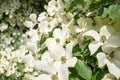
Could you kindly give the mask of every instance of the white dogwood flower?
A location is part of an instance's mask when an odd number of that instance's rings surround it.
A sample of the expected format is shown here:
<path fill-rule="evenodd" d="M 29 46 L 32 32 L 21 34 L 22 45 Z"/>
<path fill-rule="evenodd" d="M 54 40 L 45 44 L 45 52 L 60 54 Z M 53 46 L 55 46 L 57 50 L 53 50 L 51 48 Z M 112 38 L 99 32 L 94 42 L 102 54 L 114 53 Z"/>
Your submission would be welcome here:
<path fill-rule="evenodd" d="M 32 53 L 36 53 L 38 49 L 37 43 L 40 39 L 38 33 L 38 31 L 33 29 L 30 29 L 30 31 L 26 32 L 26 36 L 27 35 L 31 38 L 27 41 L 26 46 L 28 50 L 34 52 Z"/>
<path fill-rule="evenodd" d="M 38 49 L 37 43 L 32 41 L 28 41 L 30 42 L 27 42 L 26 46 L 28 50 L 34 53 L 37 53 Z"/>
<path fill-rule="evenodd" d="M 118 80 L 120 77 L 120 49 L 119 51 L 120 43 L 119 45 L 120 41 L 119 42 L 120 38 L 120 37 L 116 35 L 112 35 L 114 36 L 111 36 L 103 46 L 102 48 L 104 52 L 101 52 L 97 54 L 98 64 L 99 67 L 102 67 L 106 64 L 110 73 L 116 77 Z"/>
<path fill-rule="evenodd" d="M 110 36 L 110 37 L 107 41 L 102 47 L 102 50 L 107 53 L 111 53 L 111 52 L 115 51 L 115 49 L 120 47 L 120 36 L 118 35 L 114 35 Z"/>
<path fill-rule="evenodd" d="M 29 18 L 34 22 L 32 23 L 36 23 L 37 15 L 33 13 L 31 14 L 30 14 Z"/>
<path fill-rule="evenodd" d="M 48 18 L 48 14 L 45 12 L 41 12 L 43 13 L 40 13 L 38 17 L 38 21 L 41 22 L 47 19 Z"/>
<path fill-rule="evenodd" d="M 101 45 L 103 45 L 111 35 L 112 34 L 116 33 L 115 32 L 114 29 L 110 26 L 105 26 L 101 27 L 99 34 L 98 32 L 94 30 L 90 30 L 84 33 L 83 32 L 83 36 L 89 36 L 95 39 L 95 41 L 91 42 L 89 45 L 89 49 L 91 53 L 91 55 L 95 53 Z"/>
<path fill-rule="evenodd" d="M 57 80 L 68 80 L 69 75 L 69 71 L 68 68 L 70 67 L 74 67 L 77 61 L 77 58 L 72 56 L 72 51 L 73 45 L 74 43 L 72 42 L 67 44 L 65 48 L 65 49 L 60 45 L 55 42 L 54 38 L 49 38 L 46 43 L 46 44 L 48 48 L 49 52 L 47 52 L 45 56 L 44 54 L 41 59 L 41 61 L 39 61 L 35 62 L 35 67 L 36 69 L 44 71 L 52 75 L 52 77 L 50 78 L 54 78 L 55 77 L 59 79 Z M 49 42 L 51 42 L 51 46 L 50 44 Z M 52 79 L 53 80 L 55 79 Z"/>
<path fill-rule="evenodd" d="M 53 16 L 56 12 L 57 10 L 58 12 L 58 5 L 56 1 L 54 0 L 52 0 L 48 2 L 48 6 L 45 6 L 45 8 L 50 16 Z"/>
<path fill-rule="evenodd" d="M 37 19 L 37 15 L 33 13 L 32 15 L 31 13 L 29 17 L 31 21 L 26 21 L 23 23 L 26 27 L 31 28 L 33 28 L 36 24 L 37 22 L 36 17 Z"/>
<path fill-rule="evenodd" d="M 66 40 L 66 32 L 58 28 L 57 28 L 53 31 L 53 35 L 56 41 L 57 42 L 61 45 L 65 45 L 64 44 Z"/>
<path fill-rule="evenodd" d="M 65 48 L 65 50 L 61 45 L 57 44 L 56 44 L 52 46 L 48 47 L 48 49 L 50 52 L 50 54 L 51 58 L 57 61 L 58 60 L 59 62 L 59 59 L 62 63 L 66 63 L 68 66 L 69 67 L 74 67 L 75 64 L 77 60 L 75 56 L 74 58 L 72 55 L 72 49 L 74 44 L 75 43 L 71 42 L 67 44 Z"/>
<path fill-rule="evenodd" d="M 120 67 L 119 63 L 120 65 L 120 60 L 116 59 L 115 57 L 116 57 L 120 58 L 120 54 L 119 56 L 120 51 L 118 51 L 114 53 L 110 53 L 109 55 L 104 54 L 106 53 L 102 53 L 102 52 L 97 54 L 98 64 L 99 67 L 103 67 L 106 63 L 108 68 L 108 69 L 110 73 L 114 75 L 116 78 L 120 78 Z M 112 59 L 109 59 L 110 58 Z"/>
<path fill-rule="evenodd" d="M 61 0 L 57 0 L 57 2 L 59 10 L 63 10 L 68 6 L 69 2 L 69 0 L 63 0 L 65 1 Z"/>
<path fill-rule="evenodd" d="M 37 61 L 39 62 L 35 63 L 35 67 L 38 71 L 39 70 L 46 72 L 48 74 L 45 76 L 40 76 L 42 77 L 38 76 L 38 77 L 34 79 L 37 80 L 35 79 L 40 79 L 41 80 L 42 78 L 45 79 L 50 80 L 48 79 L 53 80 L 57 80 L 55 79 L 60 80 L 68 80 L 69 74 L 68 68 L 66 64 L 60 64 L 62 63 L 58 64 L 61 66 L 59 66 L 55 64 L 54 64 L 56 61 L 53 63 L 50 63 L 46 61 Z M 57 68 L 54 66 L 58 66 Z M 64 74 L 63 75 L 63 73 L 64 73 Z"/>
<path fill-rule="evenodd" d="M 54 22 L 50 23 L 52 22 L 44 21 L 43 21 L 38 24 L 39 32 L 42 34 L 47 34 L 52 31 L 53 28 L 57 26 L 51 25 L 55 23 Z"/>
<path fill-rule="evenodd" d="M 34 58 L 33 55 L 29 53 L 30 54 L 25 55 L 23 58 L 23 63 L 24 63 L 30 66 L 34 66 L 33 65 Z"/>

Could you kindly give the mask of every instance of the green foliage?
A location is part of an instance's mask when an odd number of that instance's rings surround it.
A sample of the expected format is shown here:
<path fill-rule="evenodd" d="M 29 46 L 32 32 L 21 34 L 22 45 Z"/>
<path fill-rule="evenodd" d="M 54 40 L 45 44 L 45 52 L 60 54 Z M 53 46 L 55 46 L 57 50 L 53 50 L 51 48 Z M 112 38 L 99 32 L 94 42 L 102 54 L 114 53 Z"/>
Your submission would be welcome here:
<path fill-rule="evenodd" d="M 75 67 L 75 69 L 70 69 L 70 70 L 72 74 L 71 73 L 70 77 L 71 75 L 70 80 L 101 80 L 103 77 L 108 71 L 106 66 L 103 67 L 105 68 L 98 68 L 96 56 L 96 52 L 94 55 L 90 55 L 90 52 L 88 48 L 89 43 L 93 40 L 91 39 L 87 39 L 89 40 L 85 40 L 82 44 L 83 45 L 78 45 L 78 44 L 73 47 L 73 53 L 72 51 L 73 55 L 73 56 L 77 57 L 78 61 Z M 101 47 L 97 52 L 97 53 L 101 51 Z"/>
<path fill-rule="evenodd" d="M 84 0 L 72 0 L 69 5 L 67 9 L 67 11 L 69 11 L 73 10 L 76 6 L 81 5 L 83 7 L 85 4 Z"/>
<path fill-rule="evenodd" d="M 4 74 L 0 74 L 0 80 L 22 80 L 22 77 L 18 77 L 14 75 L 10 75 L 12 76 L 6 77 Z"/>
<path fill-rule="evenodd" d="M 87 80 L 91 80 L 92 72 L 90 68 L 90 67 L 87 66 L 83 61 L 79 60 L 78 60 L 76 64 L 75 68 L 80 76 L 85 79 Z"/>
<path fill-rule="evenodd" d="M 120 5 L 118 4 L 113 4 L 115 5 L 110 5 L 109 8 L 104 8 L 104 13 L 103 11 L 102 17 L 107 17 L 107 16 L 114 21 L 120 20 Z"/>
<path fill-rule="evenodd" d="M 0 58 L 2 58 L 2 54 L 0 52 Z"/>
<path fill-rule="evenodd" d="M 78 44 L 74 46 L 72 52 L 73 54 L 78 52 L 81 51 L 81 50 Z"/>
<path fill-rule="evenodd" d="M 24 68 L 25 67 L 23 63 L 18 63 L 17 70 L 19 72 L 22 74 L 25 72 L 23 70 Z"/>
<path fill-rule="evenodd" d="M 93 0 L 89 7 L 88 11 L 92 11 L 97 10 L 103 7 L 106 7 L 115 2 L 114 0 L 101 0 L 97 2 L 94 0 Z"/>
<path fill-rule="evenodd" d="M 119 15 L 120 11 L 120 4 L 119 6 L 120 1 L 118 0 L 98 0 L 100 1 L 92 0 L 72 0 L 69 5 L 67 9 L 67 11 L 71 11 L 80 12 L 81 11 L 81 13 L 79 14 L 85 13 L 82 15 L 85 15 L 87 13 L 92 12 L 92 16 L 97 17 L 95 16 L 99 16 L 103 18 L 103 17 L 107 17 L 114 21 L 116 21 L 120 20 L 120 13 Z M 88 5 L 85 4 L 88 4 L 89 3 L 88 7 L 83 11 L 82 10 L 83 9 L 79 9 L 79 6 L 83 6 L 81 7 L 84 8 Z M 87 12 L 84 12 L 85 11 Z"/>

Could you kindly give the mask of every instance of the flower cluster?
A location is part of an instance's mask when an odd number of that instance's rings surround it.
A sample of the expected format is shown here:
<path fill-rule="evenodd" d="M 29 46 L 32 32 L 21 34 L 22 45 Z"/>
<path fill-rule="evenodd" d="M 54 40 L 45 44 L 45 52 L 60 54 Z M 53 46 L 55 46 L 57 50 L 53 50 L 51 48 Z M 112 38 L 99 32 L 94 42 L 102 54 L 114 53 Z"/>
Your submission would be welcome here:
<path fill-rule="evenodd" d="M 23 32 L 16 29 L 9 27 L 8 23 L 2 22 L 0 25 L 0 74 L 2 74 L 8 77 L 13 76 L 17 79 L 19 76 L 21 80 L 69 80 L 71 72 L 70 69 L 75 67 L 78 57 L 77 57 L 73 55 L 73 49 L 77 44 L 83 51 L 86 49 L 82 49 L 85 47 L 84 41 L 90 40 L 90 42 L 88 42 L 88 47 L 90 55 L 88 56 L 93 56 L 94 54 L 97 59 L 99 68 L 103 68 L 106 64 L 108 69 L 109 73 L 106 74 L 103 79 L 104 80 L 111 78 L 110 80 L 112 80 L 112 78 L 119 79 L 120 77 L 120 55 L 119 57 L 120 49 L 120 35 L 119 28 L 120 30 L 118 23 L 113 24 L 109 24 L 109 19 L 105 19 L 97 17 L 94 18 L 94 19 L 86 17 L 79 16 L 80 15 L 76 12 L 69 12 L 65 11 L 67 8 L 70 1 L 68 0 L 52 0 L 47 3 L 49 4 L 45 6 L 46 11 L 43 12 L 38 15 L 35 13 L 31 13 L 28 20 L 22 22 L 26 28 L 26 31 Z M 79 17 L 75 18 L 76 14 Z M 108 76 L 112 76 L 113 77 L 108 77 Z M 13 31 L 12 33 L 10 32 Z"/>

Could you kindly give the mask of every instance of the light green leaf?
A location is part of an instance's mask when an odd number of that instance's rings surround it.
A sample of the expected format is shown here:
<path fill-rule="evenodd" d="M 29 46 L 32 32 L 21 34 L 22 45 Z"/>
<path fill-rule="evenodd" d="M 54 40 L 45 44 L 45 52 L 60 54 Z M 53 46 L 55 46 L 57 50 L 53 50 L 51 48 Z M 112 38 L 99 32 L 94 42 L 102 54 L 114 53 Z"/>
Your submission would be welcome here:
<path fill-rule="evenodd" d="M 106 17 L 108 14 L 108 9 L 106 8 L 105 7 L 102 15 L 102 17 Z"/>
<path fill-rule="evenodd" d="M 114 20 L 120 20 L 120 5 L 116 4 L 117 5 L 111 5 L 109 8 L 109 12 L 108 10 L 109 16 L 110 18 Z"/>
<path fill-rule="evenodd" d="M 91 80 L 92 72 L 90 68 L 82 61 L 80 60 L 78 60 L 75 66 L 75 68 L 78 72 L 79 75 L 83 78 L 87 80 Z"/>
<path fill-rule="evenodd" d="M 114 21 L 120 20 L 120 5 L 116 4 L 112 5 L 110 5 L 109 8 L 104 8 L 104 10 L 102 16 L 102 17 L 106 17 L 108 14 L 108 17 Z"/>
<path fill-rule="evenodd" d="M 2 58 L 2 54 L 0 52 L 0 60 Z"/>

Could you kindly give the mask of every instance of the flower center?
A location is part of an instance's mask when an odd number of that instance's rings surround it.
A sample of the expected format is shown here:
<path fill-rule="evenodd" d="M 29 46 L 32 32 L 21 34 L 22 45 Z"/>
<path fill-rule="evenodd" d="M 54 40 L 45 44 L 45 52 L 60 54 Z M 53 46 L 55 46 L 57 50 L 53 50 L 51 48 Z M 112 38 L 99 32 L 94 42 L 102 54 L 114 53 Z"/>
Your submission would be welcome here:
<path fill-rule="evenodd" d="M 51 27 L 49 23 L 48 26 L 49 29 Z"/>
<path fill-rule="evenodd" d="M 56 41 L 58 43 L 60 43 L 60 39 L 57 38 Z"/>
<path fill-rule="evenodd" d="M 67 57 L 63 56 L 61 58 L 62 63 L 66 63 L 66 58 Z"/>
<path fill-rule="evenodd" d="M 58 80 L 58 78 L 56 74 L 53 74 L 51 77 L 52 80 Z"/>
<path fill-rule="evenodd" d="M 105 35 L 102 35 L 101 38 L 102 39 L 99 41 L 104 42 L 106 41 L 106 39 Z"/>
<path fill-rule="evenodd" d="M 112 52 L 108 54 L 107 58 L 110 59 L 114 58 L 114 52 Z"/>

